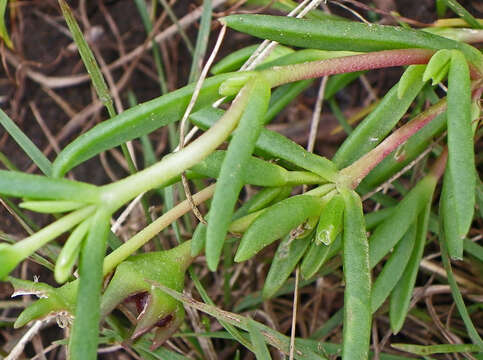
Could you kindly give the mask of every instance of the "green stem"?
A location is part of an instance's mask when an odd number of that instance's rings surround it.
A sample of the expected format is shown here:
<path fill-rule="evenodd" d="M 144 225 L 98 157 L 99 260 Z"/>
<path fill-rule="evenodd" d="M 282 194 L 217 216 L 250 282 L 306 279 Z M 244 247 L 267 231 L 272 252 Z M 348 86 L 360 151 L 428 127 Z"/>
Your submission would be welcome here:
<path fill-rule="evenodd" d="M 108 274 L 120 263 L 136 251 L 174 221 L 191 210 L 191 206 L 189 202 L 185 200 L 157 219 L 134 236 L 128 241 L 116 249 L 104 258 L 103 273 L 104 276 Z M 203 202 L 213 196 L 215 186 L 214 184 L 193 195 L 193 202 L 198 205 L 199 203 Z"/>
<path fill-rule="evenodd" d="M 125 203 L 138 195 L 138 194 L 161 186 L 174 177 L 198 163 L 215 150 L 230 134 L 235 128 L 246 106 L 248 99 L 253 87 L 253 82 L 248 82 L 242 89 L 229 109 L 217 123 L 201 136 L 180 151 L 170 154 L 154 165 L 115 183 L 103 186 L 101 197 L 103 202 L 113 212 Z"/>

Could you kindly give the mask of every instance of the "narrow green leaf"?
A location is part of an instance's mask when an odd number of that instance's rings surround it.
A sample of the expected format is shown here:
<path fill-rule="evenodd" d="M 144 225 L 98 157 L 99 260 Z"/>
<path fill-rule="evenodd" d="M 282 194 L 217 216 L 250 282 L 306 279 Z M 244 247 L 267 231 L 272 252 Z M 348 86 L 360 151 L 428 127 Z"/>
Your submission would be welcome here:
<path fill-rule="evenodd" d="M 8 33 L 5 23 L 6 14 L 6 10 L 8 2 L 8 0 L 0 0 L 0 37 L 10 49 L 13 49 L 13 45 Z"/>
<path fill-rule="evenodd" d="M 464 239 L 464 249 L 466 253 L 476 258 L 482 262 L 483 262 L 483 246 L 480 245 L 468 239 Z"/>
<path fill-rule="evenodd" d="M 370 237 L 370 266 L 372 268 L 391 250 L 407 231 L 412 223 L 415 221 L 419 213 L 425 208 L 432 198 L 436 183 L 436 179 L 431 175 L 427 175 L 401 200 L 394 210 L 393 214 L 378 226 Z"/>
<path fill-rule="evenodd" d="M 250 335 L 250 339 L 253 345 L 253 351 L 255 355 L 257 360 L 271 360 L 271 357 L 265 342 L 262 334 L 259 329 L 255 324 L 253 320 L 250 319 L 247 321 L 248 331 Z"/>
<path fill-rule="evenodd" d="M 52 164 L 45 156 L 36 146 L 22 131 L 8 116 L 4 111 L 0 109 L 0 123 L 4 128 L 17 143 L 24 151 L 29 157 L 39 168 L 46 176 L 51 176 L 52 172 Z"/>
<path fill-rule="evenodd" d="M 243 14 L 244 15 L 232 15 L 222 18 L 221 21 L 231 28 L 259 38 L 273 40 L 286 45 L 312 49 L 358 51 L 374 51 L 390 49 L 418 48 L 439 49 L 461 49 L 468 58 L 478 66 L 482 65 L 482 58 L 476 49 L 464 44 L 424 32 L 400 27 L 369 24 L 358 22 L 345 22 L 330 20 L 321 20 L 300 19 L 291 17 Z"/>
<path fill-rule="evenodd" d="M 98 64 L 89 46 L 86 41 L 80 28 L 68 4 L 63 0 L 58 0 L 64 17 L 78 49 L 79 53 L 92 81 L 94 87 L 99 98 L 108 110 L 111 116 L 115 116 L 111 97 L 108 88 Z"/>
<path fill-rule="evenodd" d="M 371 298 L 371 279 L 369 263 L 369 250 L 361 201 L 358 195 L 353 191 L 341 189 L 345 204 L 343 239 L 343 267 L 345 283 L 344 302 L 344 314 L 342 356 L 343 360 L 356 359 L 368 359 L 372 315 L 370 302 Z"/>
<path fill-rule="evenodd" d="M 425 355 L 438 354 L 442 354 L 446 353 L 450 354 L 454 354 L 462 352 L 477 352 L 480 350 L 478 346 L 471 344 L 446 344 L 423 346 L 424 345 L 405 344 L 396 343 L 391 345 L 391 347 L 406 352 L 424 356 Z"/>
<path fill-rule="evenodd" d="M 305 255 L 300 267 L 303 278 L 309 279 L 316 275 L 325 263 L 334 256 L 341 250 L 342 246 L 342 237 L 338 236 L 333 243 L 327 246 L 319 242 L 315 241 L 311 244 Z"/>
<path fill-rule="evenodd" d="M 82 241 L 85 237 L 89 230 L 91 224 L 90 220 L 86 220 L 83 222 L 74 229 L 68 238 L 61 251 L 56 261 L 54 274 L 55 278 L 58 283 L 63 283 L 67 281 L 72 274 L 72 270 L 77 260 L 80 250 Z"/>
<path fill-rule="evenodd" d="M 308 170 L 320 176 L 329 181 L 335 181 L 337 178 L 337 170 L 334 164 L 327 159 L 307 151 L 302 147 L 291 140 L 280 134 L 263 128 L 257 141 L 255 147 L 256 151 L 263 154 L 276 159 L 284 160 L 304 169 Z M 191 115 L 190 119 L 196 125 L 204 129 L 210 128 L 224 113 L 222 110 L 214 109 L 210 106 L 203 109 Z"/>
<path fill-rule="evenodd" d="M 417 81 L 421 81 L 421 69 L 427 69 L 427 65 L 410 65 L 404 72 L 401 77 L 398 83 L 398 88 L 397 93 L 399 100 L 403 97 L 408 89 L 413 84 Z M 425 82 L 428 80 L 424 78 L 425 71 L 423 75 L 422 81 Z M 434 55 L 433 56 L 431 59 L 433 59 Z"/>
<path fill-rule="evenodd" d="M 453 10 L 458 16 L 464 20 L 472 27 L 476 29 L 482 29 L 483 27 L 471 14 L 470 12 L 469 12 L 455 0 L 442 0 L 445 4 Z"/>
<path fill-rule="evenodd" d="M 270 89 L 264 79 L 257 79 L 246 85 L 251 87 L 248 101 L 242 116 L 228 147 L 220 172 L 210 211 L 210 219 L 207 229 L 206 254 L 208 267 L 213 271 L 217 268 L 223 245 L 239 193 L 243 186 L 243 174 L 246 170 L 250 158 L 263 125 L 263 117 L 267 109 L 270 96 Z"/>
<path fill-rule="evenodd" d="M 392 292 L 390 298 L 389 318 L 392 332 L 396 334 L 401 330 L 408 312 L 411 298 L 419 269 L 420 262 L 422 258 L 426 241 L 429 219 L 431 211 L 431 205 L 429 202 L 417 218 L 417 230 L 415 242 L 411 256 L 398 283 Z"/>
<path fill-rule="evenodd" d="M 42 200 L 61 200 L 76 201 L 84 203 L 96 203 L 99 199 L 99 191 L 97 187 L 86 183 L 79 182 L 63 179 L 54 179 L 44 176 L 27 174 L 19 172 L 0 170 L 0 193 L 5 195 L 17 197 Z"/>
<path fill-rule="evenodd" d="M 190 83 L 197 80 L 199 77 L 204 56 L 205 56 L 209 40 L 211 29 L 212 12 L 213 8 L 212 0 L 203 0 L 203 9 L 200 24 L 198 31 L 195 47 L 191 64 L 190 75 L 189 73 L 188 83 Z"/>
<path fill-rule="evenodd" d="M 376 312 L 390 294 L 397 284 L 399 279 L 403 276 L 404 271 L 410 259 L 414 247 L 416 236 L 416 224 L 413 224 L 395 247 L 391 256 L 374 282 L 371 295 L 371 303 L 372 313 Z"/>
<path fill-rule="evenodd" d="M 81 202 L 64 200 L 65 201 L 26 201 L 19 204 L 19 207 L 33 211 L 41 213 L 61 213 L 71 211 L 79 208 L 84 206 L 85 204 Z"/>
<path fill-rule="evenodd" d="M 106 248 L 106 244 L 109 228 L 110 214 L 102 209 L 98 209 L 92 219 L 92 225 L 89 234 L 82 247 L 79 268 L 79 276 L 80 278 L 77 295 L 77 300 L 75 312 L 75 319 L 73 324 L 69 341 L 69 355 L 71 359 L 80 359 L 93 360 L 97 359 L 97 351 L 99 335 L 100 308 L 102 277 L 102 266 Z"/>
<path fill-rule="evenodd" d="M 422 78 L 424 67 L 413 67 L 405 71 L 412 75 L 405 78 L 404 94 L 400 99 L 398 96 L 398 89 L 399 85 L 397 84 L 388 92 L 380 102 L 374 111 L 364 119 L 348 137 L 340 147 L 333 158 L 334 163 L 340 168 L 346 167 L 379 144 L 384 138 L 392 130 L 407 111 L 413 101 L 424 85 Z"/>
<path fill-rule="evenodd" d="M 277 292 L 284 284 L 299 262 L 312 240 L 315 234 L 315 233 L 312 229 L 309 234 L 301 238 L 296 238 L 288 234 L 280 243 L 276 251 L 266 278 L 264 284 L 262 295 L 263 299 L 268 299 L 274 296 Z"/>
<path fill-rule="evenodd" d="M 445 227 L 453 220 L 456 226 L 457 238 L 446 236 L 450 257 L 461 258 L 463 248 L 461 242 L 469 230 L 473 218 L 475 202 L 475 188 L 476 184 L 473 136 L 471 121 L 471 85 L 468 65 L 462 53 L 458 51 L 452 51 L 451 64 L 448 77 L 448 100 L 447 117 L 448 139 L 448 163 L 444 178 L 443 193 L 443 208 L 448 209 L 443 213 L 444 219 L 445 231 L 449 230 Z"/>
<path fill-rule="evenodd" d="M 448 282 L 450 286 L 453 298 L 455 302 L 456 306 L 465 325 L 468 335 L 474 344 L 477 345 L 481 353 L 483 350 L 483 341 L 480 336 L 471 319 L 455 278 L 453 273 L 451 264 L 450 262 L 448 250 L 446 245 L 447 243 L 444 238 L 445 234 L 444 232 L 440 232 L 440 245 L 443 264 L 447 275 Z"/>
<path fill-rule="evenodd" d="M 207 225 L 203 223 L 200 222 L 197 226 L 194 232 L 192 237 L 191 250 L 191 254 L 193 257 L 198 255 L 202 252 L 205 247 L 206 241 L 206 237 Z M 208 219 L 209 215 L 205 218 Z"/>
<path fill-rule="evenodd" d="M 248 260 L 262 249 L 278 239 L 284 236 L 301 224 L 308 218 L 319 215 L 322 207 L 321 200 L 315 197 L 306 195 L 297 195 L 289 198 L 273 205 L 263 212 L 250 226 L 243 236 L 235 257 L 236 262 Z"/>
<path fill-rule="evenodd" d="M 196 85 L 192 84 L 180 89 L 133 107 L 110 119 L 102 122 L 80 136 L 61 151 L 53 164 L 53 176 L 60 177 L 75 166 L 105 150 L 115 147 L 125 142 L 149 133 L 156 129 L 169 124 L 180 119 L 189 103 Z M 194 111 L 212 103 L 219 98 L 218 86 L 232 74 L 223 74 L 205 80 L 196 105 Z"/>

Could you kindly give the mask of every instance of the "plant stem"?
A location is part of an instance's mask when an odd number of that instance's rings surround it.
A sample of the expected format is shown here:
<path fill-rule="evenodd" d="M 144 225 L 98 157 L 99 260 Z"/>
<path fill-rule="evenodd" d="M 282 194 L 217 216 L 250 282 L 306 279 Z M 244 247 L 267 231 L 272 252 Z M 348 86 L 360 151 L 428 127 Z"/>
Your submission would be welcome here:
<path fill-rule="evenodd" d="M 185 200 L 163 215 L 154 221 L 149 225 L 107 256 L 104 258 L 103 273 L 104 276 L 111 272 L 117 265 L 123 261 L 151 239 L 177 219 L 191 210 L 191 206 L 188 200 Z M 215 189 L 215 184 L 214 184 L 207 187 L 193 196 L 193 202 L 197 205 L 212 197 Z"/>
<path fill-rule="evenodd" d="M 244 111 L 251 92 L 253 88 L 253 82 L 249 81 L 242 89 L 222 118 L 217 123 L 201 136 L 186 147 L 179 151 L 168 155 L 159 162 L 146 169 L 128 177 L 115 183 L 103 186 L 101 192 L 101 197 L 104 204 L 113 212 L 125 203 L 135 197 L 139 194 L 161 186 L 174 177 L 198 163 L 211 153 L 227 138 L 237 125 L 240 118 Z"/>
<path fill-rule="evenodd" d="M 266 77 L 272 87 L 278 86 L 286 83 L 329 75 L 390 67 L 417 64 L 426 64 L 435 52 L 434 50 L 422 49 L 399 49 L 374 52 L 363 54 L 341 57 L 284 66 L 278 66 L 262 71 L 261 74 Z"/>
<path fill-rule="evenodd" d="M 447 100 L 441 100 L 436 104 L 417 116 L 409 122 L 401 127 L 388 137 L 375 148 L 347 167 L 343 169 L 340 173 L 344 179 L 344 182 L 348 182 L 351 187 L 355 189 L 366 175 L 387 156 L 403 144 L 413 135 L 421 129 L 438 115 L 446 110 L 447 104 Z"/>

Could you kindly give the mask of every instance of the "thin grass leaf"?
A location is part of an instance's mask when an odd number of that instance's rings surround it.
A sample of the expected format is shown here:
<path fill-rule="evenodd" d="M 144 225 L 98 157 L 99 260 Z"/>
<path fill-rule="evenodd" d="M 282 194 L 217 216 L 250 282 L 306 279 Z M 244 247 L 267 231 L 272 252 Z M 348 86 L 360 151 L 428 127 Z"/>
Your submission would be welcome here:
<path fill-rule="evenodd" d="M 461 18 L 473 28 L 478 29 L 482 29 L 483 27 L 468 11 L 455 0 L 443 0 L 441 1 L 450 8 Z"/>
<path fill-rule="evenodd" d="M 390 294 L 397 284 L 399 279 L 403 276 L 406 267 L 413 251 L 416 237 L 416 224 L 413 224 L 395 247 L 391 256 L 374 282 L 371 295 L 371 303 L 372 313 L 376 312 Z"/>
<path fill-rule="evenodd" d="M 483 64 L 481 54 L 469 45 L 450 40 L 439 36 L 416 30 L 399 27 L 353 22 L 343 22 L 331 20 L 322 20 L 324 21 L 278 16 L 242 14 L 243 15 L 231 15 L 220 19 L 221 22 L 234 29 L 259 38 L 272 40 L 286 45 L 313 49 L 332 50 L 361 51 L 365 52 L 392 49 L 421 48 L 436 49 L 458 49 L 464 52 L 468 59 L 480 68 Z"/>
<path fill-rule="evenodd" d="M 10 49 L 13 49 L 13 44 L 9 36 L 8 31 L 5 24 L 6 13 L 7 3 L 8 5 L 8 0 L 0 0 L 0 37 Z"/>
<path fill-rule="evenodd" d="M 0 109 L 0 123 L 3 127 L 16 142 L 24 151 L 28 156 L 39 168 L 45 175 L 50 176 L 52 175 L 52 164 L 38 148 L 8 116 L 4 111 Z"/>
<path fill-rule="evenodd" d="M 256 325 L 254 321 L 249 319 L 247 323 L 248 327 L 248 331 L 250 335 L 250 339 L 253 345 L 253 352 L 255 355 L 257 360 L 271 360 L 271 357 L 265 341 L 262 334 L 259 329 Z"/>
<path fill-rule="evenodd" d="M 343 324 L 343 319 L 344 311 L 343 307 L 338 310 L 318 329 L 312 334 L 311 334 L 310 338 L 316 340 L 321 339 L 325 337 L 331 333 L 336 327 Z"/>
<path fill-rule="evenodd" d="M 474 344 L 478 347 L 480 351 L 483 351 L 483 341 L 480 336 L 471 319 L 466 306 L 453 273 L 452 268 L 450 261 L 447 247 L 447 243 L 444 238 L 445 234 L 444 232 L 440 232 L 440 245 L 443 264 L 451 290 L 452 295 L 455 302 L 456 306 L 465 325 L 468 335 Z"/>
<path fill-rule="evenodd" d="M 215 306 L 202 303 L 181 293 L 175 291 L 161 284 L 153 283 L 151 284 L 160 289 L 176 299 L 187 305 L 206 313 L 216 318 L 220 321 L 223 321 L 248 332 L 248 321 L 253 321 L 253 325 L 258 328 L 267 343 L 286 354 L 289 354 L 290 342 L 290 338 L 264 325 L 246 317 L 233 313 L 219 309 Z M 296 339 L 295 343 L 296 349 L 294 355 L 295 359 L 306 360 L 326 360 L 326 358 L 320 355 L 320 351 L 315 350 L 311 347 L 306 345 L 301 339 Z"/>
<path fill-rule="evenodd" d="M 371 279 L 369 263 L 369 248 L 367 239 L 361 200 L 353 190 L 340 189 L 345 203 L 343 239 L 343 266 L 345 283 L 344 302 L 344 314 L 342 356 L 343 360 L 356 359 L 368 359 L 372 315 L 370 302 L 371 298 Z"/>
<path fill-rule="evenodd" d="M 266 246 L 281 238 L 301 224 L 307 219 L 319 215 L 322 208 L 322 204 L 320 199 L 312 196 L 304 195 L 297 195 L 289 198 L 273 205 L 263 212 L 250 226 L 243 236 L 235 256 L 235 261 L 239 262 L 247 260 L 253 256 Z"/>
<path fill-rule="evenodd" d="M 33 175 L 20 172 L 0 170 L 0 193 L 5 195 L 30 199 L 47 200 L 61 200 L 76 201 L 84 203 L 96 203 L 99 199 L 99 191 L 96 186 L 85 183 L 62 179 L 54 179 L 38 175 Z"/>
<path fill-rule="evenodd" d="M 372 268 L 391 250 L 407 231 L 412 223 L 415 221 L 419 213 L 425 208 L 432 198 L 437 181 L 433 175 L 426 175 L 404 198 L 396 207 L 392 215 L 377 227 L 370 238 L 370 267 Z"/>
<path fill-rule="evenodd" d="M 445 0 L 435 0 L 436 6 L 436 10 L 438 18 L 443 18 L 447 10 L 447 4 Z"/>
<path fill-rule="evenodd" d="M 80 55 L 85 66 L 90 76 L 93 85 L 100 100 L 108 110 L 112 118 L 115 114 L 114 113 L 113 103 L 108 88 L 98 64 L 89 46 L 86 41 L 80 28 L 68 4 L 63 0 L 58 0 L 65 20 L 76 44 Z"/>
<path fill-rule="evenodd" d="M 476 258 L 482 262 L 483 262 L 483 246 L 480 245 L 475 242 L 474 242 L 469 239 L 464 239 L 464 249 L 466 253 Z"/>
<path fill-rule="evenodd" d="M 195 48 L 193 53 L 193 57 L 190 71 L 188 83 L 190 83 L 198 79 L 200 74 L 203 60 L 204 56 L 205 56 L 211 29 L 212 10 L 213 6 L 212 4 L 212 0 L 203 0 L 203 10 L 197 36 Z"/>
<path fill-rule="evenodd" d="M 409 310 L 410 302 L 419 269 L 420 262 L 422 258 L 426 241 L 429 219 L 431 211 L 431 205 L 429 202 L 417 218 L 417 230 L 415 242 L 411 256 L 405 268 L 402 276 L 399 280 L 397 285 L 392 292 L 390 298 L 389 314 L 391 329 L 394 334 L 396 334 L 401 330 Z"/>
<path fill-rule="evenodd" d="M 217 268 L 223 245 L 238 196 L 243 186 L 243 173 L 247 170 L 248 161 L 253 151 L 263 125 L 263 117 L 267 109 L 270 96 L 270 89 L 264 79 L 258 79 L 246 85 L 250 87 L 247 104 L 239 123 L 231 140 L 221 168 L 220 173 L 210 209 L 210 219 L 207 229 L 206 256 L 208 267 L 213 271 Z"/>
<path fill-rule="evenodd" d="M 110 214 L 102 209 L 98 209 L 92 219 L 92 225 L 89 234 L 82 247 L 79 268 L 79 275 L 80 279 L 77 294 L 77 299 L 75 311 L 75 319 L 73 324 L 69 341 L 69 355 L 71 359 L 80 359 L 93 360 L 97 359 L 97 350 L 99 338 L 100 305 L 101 301 L 102 269 L 103 261 L 105 255 L 106 245 L 109 229 Z"/>
<path fill-rule="evenodd" d="M 480 348 L 473 344 L 445 344 L 424 346 L 422 345 L 406 344 L 396 343 L 391 345 L 391 347 L 406 352 L 418 355 L 444 354 L 444 353 L 453 354 L 467 352 L 479 352 Z"/>
<path fill-rule="evenodd" d="M 194 50 L 193 46 L 190 39 L 184 29 L 181 25 L 176 15 L 173 11 L 170 4 L 164 0 L 159 0 L 163 7 L 166 12 L 171 20 L 176 26 L 180 35 L 184 42 L 190 54 L 193 54 Z"/>
<path fill-rule="evenodd" d="M 377 146 L 394 127 L 408 110 L 413 101 L 421 90 L 424 84 L 422 77 L 424 71 L 424 67 L 410 67 L 405 71 L 411 73 L 411 76 L 406 77 L 403 95 L 401 98 L 398 97 L 399 85 L 397 84 L 388 92 L 373 111 L 353 131 L 339 148 L 333 158 L 333 162 L 340 168 L 348 166 L 363 155 Z"/>
<path fill-rule="evenodd" d="M 442 205 L 445 230 L 448 233 L 445 238 L 447 242 L 449 255 L 453 258 L 461 258 L 463 249 L 462 242 L 470 227 L 474 213 L 476 178 L 474 154 L 473 134 L 471 122 L 471 85 L 468 65 L 462 53 L 458 51 L 452 51 L 451 64 L 448 77 L 448 100 L 447 117 L 448 139 L 448 163 L 444 178 Z M 456 229 L 449 229 L 449 226 L 456 226 Z"/>
<path fill-rule="evenodd" d="M 311 242 L 316 232 L 312 230 L 309 234 L 300 238 L 296 238 L 290 235 L 286 236 L 280 243 L 276 251 L 266 278 L 264 284 L 262 295 L 264 299 L 272 298 L 283 285 L 295 268 Z"/>

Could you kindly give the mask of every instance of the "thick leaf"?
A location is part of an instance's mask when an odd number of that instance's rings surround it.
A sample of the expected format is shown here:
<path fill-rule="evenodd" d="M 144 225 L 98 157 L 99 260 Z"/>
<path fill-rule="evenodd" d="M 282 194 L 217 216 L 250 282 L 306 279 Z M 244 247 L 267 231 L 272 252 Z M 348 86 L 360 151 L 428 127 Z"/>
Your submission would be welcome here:
<path fill-rule="evenodd" d="M 343 240 L 343 267 L 345 283 L 344 302 L 344 322 L 343 326 L 342 359 L 346 360 L 353 359 L 368 359 L 372 315 L 370 302 L 371 298 L 371 277 L 369 263 L 369 250 L 361 201 L 358 195 L 353 191 L 340 189 L 345 203 Z"/>
<path fill-rule="evenodd" d="M 408 231 L 398 243 L 395 247 L 391 256 L 384 266 L 373 285 L 371 296 L 371 306 L 373 314 L 381 306 L 394 288 L 403 274 L 407 264 L 409 261 L 414 247 L 416 236 L 416 227 L 414 223 L 410 227 Z"/>
<path fill-rule="evenodd" d="M 99 191 L 97 187 L 89 184 L 63 179 L 53 179 L 48 177 L 37 175 L 33 175 L 19 172 L 0 170 L 0 194 L 31 199 L 46 200 L 69 200 L 85 203 L 96 203 L 99 199 Z"/>
<path fill-rule="evenodd" d="M 109 231 L 110 214 L 102 209 L 98 209 L 92 219 L 92 226 L 88 236 L 83 245 L 80 258 L 79 273 L 80 278 L 77 295 L 77 300 L 75 310 L 75 318 L 69 342 L 69 350 L 70 358 L 75 359 L 80 359 L 93 360 L 97 359 L 97 351 L 99 335 L 100 307 L 101 300 L 102 270 L 103 261 L 105 254 L 107 238 Z"/>
<path fill-rule="evenodd" d="M 428 63 L 425 71 L 423 77 L 423 81 L 427 81 L 432 78 L 432 84 L 433 86 L 441 82 L 448 72 L 451 59 L 451 51 L 446 49 L 437 51 Z"/>
<path fill-rule="evenodd" d="M 255 220 L 245 233 L 241 241 L 235 257 L 235 261 L 239 262 L 247 260 L 253 256 L 265 247 L 287 234 L 305 221 L 307 218 L 319 215 L 322 207 L 321 199 L 307 195 L 297 195 L 282 201 L 268 208 Z"/>
<path fill-rule="evenodd" d="M 338 236 L 333 243 L 327 246 L 319 242 L 315 241 L 311 244 L 305 255 L 301 265 L 301 274 L 305 279 L 309 279 L 316 275 L 318 272 L 327 261 L 334 256 L 341 250 L 342 246 L 342 237 Z"/>
<path fill-rule="evenodd" d="M 207 226 L 206 257 L 208 266 L 212 271 L 216 270 L 224 242 L 239 193 L 244 184 L 243 175 L 247 170 L 250 158 L 263 125 L 263 117 L 267 109 L 270 96 L 270 89 L 264 79 L 257 79 L 245 86 L 250 87 L 249 98 L 242 116 L 228 147 L 221 169 L 210 210 L 210 219 Z"/>
<path fill-rule="evenodd" d="M 446 239 L 450 256 L 456 258 L 462 258 L 462 242 L 470 227 L 473 218 L 475 202 L 475 188 L 476 184 L 473 136 L 471 121 L 471 85 L 468 65 L 462 53 L 453 50 L 448 78 L 448 99 L 447 118 L 448 140 L 448 162 L 444 180 L 442 202 L 445 231 L 448 232 Z M 455 233 L 448 231 L 447 226 L 456 225 Z"/>
<path fill-rule="evenodd" d="M 286 45 L 313 49 L 357 51 L 374 51 L 390 49 L 420 48 L 437 49 L 458 49 L 463 51 L 468 58 L 478 66 L 482 63 L 482 58 L 478 51 L 470 46 L 435 35 L 420 31 L 400 27 L 369 24 L 358 22 L 343 22 L 331 20 L 316 20 L 300 19 L 291 17 L 242 14 L 244 15 L 233 15 L 222 18 L 221 22 L 234 29 L 259 38 L 273 40 Z"/>
<path fill-rule="evenodd" d="M 125 142 L 149 133 L 161 127 L 181 119 L 190 100 L 196 84 L 192 84 L 185 87 L 144 103 L 135 106 L 114 117 L 99 124 L 79 137 L 63 149 L 56 159 L 53 164 L 53 176 L 60 177 L 75 166 L 105 150 L 112 148 Z M 223 74 L 205 80 L 194 110 L 210 105 L 219 97 L 218 90 L 220 84 L 232 75 L 230 74 Z"/>
<path fill-rule="evenodd" d="M 321 214 L 319 222 L 317 226 L 315 241 L 321 243 L 325 245 L 330 245 L 334 241 L 341 231 L 343 223 L 344 201 L 341 195 L 337 194 L 324 206 Z"/>
<path fill-rule="evenodd" d="M 414 247 L 410 258 L 404 270 L 404 272 L 391 294 L 390 301 L 389 316 L 392 333 L 396 334 L 401 330 L 407 315 L 417 275 L 419 270 L 420 262 L 422 258 L 426 241 L 429 220 L 431 209 L 431 205 L 429 202 L 417 218 L 417 232 Z"/>

